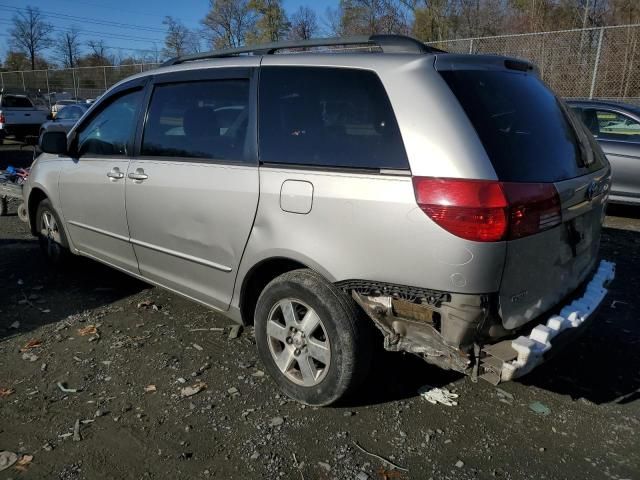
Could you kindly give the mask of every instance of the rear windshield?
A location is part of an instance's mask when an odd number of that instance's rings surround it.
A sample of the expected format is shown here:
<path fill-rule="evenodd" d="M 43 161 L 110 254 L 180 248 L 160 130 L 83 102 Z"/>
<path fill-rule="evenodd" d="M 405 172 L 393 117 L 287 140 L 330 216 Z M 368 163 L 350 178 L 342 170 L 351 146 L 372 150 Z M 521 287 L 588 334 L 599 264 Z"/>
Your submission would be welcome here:
<path fill-rule="evenodd" d="M 477 132 L 500 180 L 519 182 L 554 182 L 576 177 L 602 167 L 600 160 L 593 154 L 591 143 L 576 120 L 537 76 L 520 72 L 476 70 L 452 70 L 439 72 L 458 99 Z"/>
<path fill-rule="evenodd" d="M 31 101 L 25 97 L 7 96 L 3 96 L 1 104 L 2 107 L 11 108 L 33 108 Z"/>

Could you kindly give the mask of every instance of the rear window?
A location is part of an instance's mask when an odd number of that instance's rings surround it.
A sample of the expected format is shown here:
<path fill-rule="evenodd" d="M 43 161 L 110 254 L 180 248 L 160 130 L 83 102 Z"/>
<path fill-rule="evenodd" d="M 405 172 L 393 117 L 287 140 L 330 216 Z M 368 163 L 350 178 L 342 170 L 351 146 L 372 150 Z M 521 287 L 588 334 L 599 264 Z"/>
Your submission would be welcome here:
<path fill-rule="evenodd" d="M 263 67 L 261 71 L 259 95 L 259 132 L 260 158 L 262 162 L 350 168 L 381 169 L 409 169 L 408 163 L 397 123 L 385 90 L 376 74 L 370 71 L 323 67 Z"/>
<path fill-rule="evenodd" d="M 1 104 L 2 107 L 11 108 L 33 108 L 31 101 L 27 98 L 23 97 L 9 96 L 3 96 Z"/>
<path fill-rule="evenodd" d="M 519 72 L 476 70 L 452 70 L 439 72 L 458 99 L 478 134 L 500 180 L 519 182 L 555 182 L 582 175 L 602 167 L 598 157 L 593 154 L 591 145 L 584 130 L 537 76 Z"/>

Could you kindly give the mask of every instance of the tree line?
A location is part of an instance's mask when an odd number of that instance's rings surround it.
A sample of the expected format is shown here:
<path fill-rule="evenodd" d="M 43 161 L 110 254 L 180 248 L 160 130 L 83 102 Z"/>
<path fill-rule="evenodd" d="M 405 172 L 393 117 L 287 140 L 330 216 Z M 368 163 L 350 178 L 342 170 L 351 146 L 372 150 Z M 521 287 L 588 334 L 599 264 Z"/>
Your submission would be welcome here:
<path fill-rule="evenodd" d="M 162 23 L 166 31 L 163 45 L 151 48 L 138 55 L 123 55 L 119 50 L 111 48 L 102 40 L 82 41 L 83 32 L 79 26 L 55 29 L 37 7 L 28 6 L 14 15 L 10 31 L 10 49 L 4 62 L 4 70 L 43 69 L 53 66 L 74 67 L 158 62 L 164 59 L 211 49 L 229 48 L 290 39 L 308 39 L 322 35 L 329 36 L 364 35 L 378 33 L 395 33 L 412 35 L 424 41 L 546 31 L 640 23 L 640 0 L 342 0 L 319 16 L 312 8 L 303 5 L 293 12 L 286 12 L 282 0 L 209 0 L 209 8 L 197 28 L 188 28 L 177 17 L 167 16 Z"/>

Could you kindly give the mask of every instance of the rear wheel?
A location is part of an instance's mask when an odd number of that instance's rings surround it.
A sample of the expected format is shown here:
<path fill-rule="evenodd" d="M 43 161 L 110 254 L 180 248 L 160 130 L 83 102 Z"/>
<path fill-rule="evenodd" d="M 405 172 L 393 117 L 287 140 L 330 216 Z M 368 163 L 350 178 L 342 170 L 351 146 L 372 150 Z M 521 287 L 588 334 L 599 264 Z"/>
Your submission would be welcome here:
<path fill-rule="evenodd" d="M 372 350 L 370 325 L 362 318 L 362 313 L 352 299 L 316 272 L 305 269 L 288 272 L 270 282 L 259 297 L 255 314 L 255 330 L 258 353 L 266 369 L 285 393 L 292 398 L 308 405 L 327 405 L 335 402 L 355 388 L 364 378 L 368 369 Z"/>
<path fill-rule="evenodd" d="M 62 225 L 56 213 L 48 199 L 43 199 L 38 206 L 36 216 L 36 229 L 39 239 L 41 250 L 49 262 L 56 266 L 61 266 L 69 256 L 68 245 Z"/>

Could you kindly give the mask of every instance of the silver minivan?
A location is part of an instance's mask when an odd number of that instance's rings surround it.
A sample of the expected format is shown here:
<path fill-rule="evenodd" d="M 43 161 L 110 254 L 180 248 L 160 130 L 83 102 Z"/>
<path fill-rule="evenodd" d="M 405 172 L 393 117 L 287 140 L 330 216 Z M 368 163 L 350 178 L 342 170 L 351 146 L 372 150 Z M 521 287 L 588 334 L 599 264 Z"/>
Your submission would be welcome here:
<path fill-rule="evenodd" d="M 84 255 L 213 308 L 239 322 L 254 325 L 258 353 L 266 369 L 288 396 L 311 405 L 328 405 L 352 391 L 365 378 L 376 342 L 390 350 L 411 352 L 436 365 L 495 383 L 520 377 L 548 357 L 557 338 L 581 331 L 605 295 L 615 267 L 597 256 L 611 173 L 606 159 L 588 131 L 541 81 L 530 63 L 504 57 L 451 54 L 427 47 L 408 37 L 380 35 L 371 37 L 283 43 L 182 57 L 118 83 L 96 102 L 69 133 L 45 132 L 25 190 L 31 226 L 51 264 L 63 264 L 69 252 Z M 339 53 L 343 45 L 361 45 L 369 52 Z"/>

